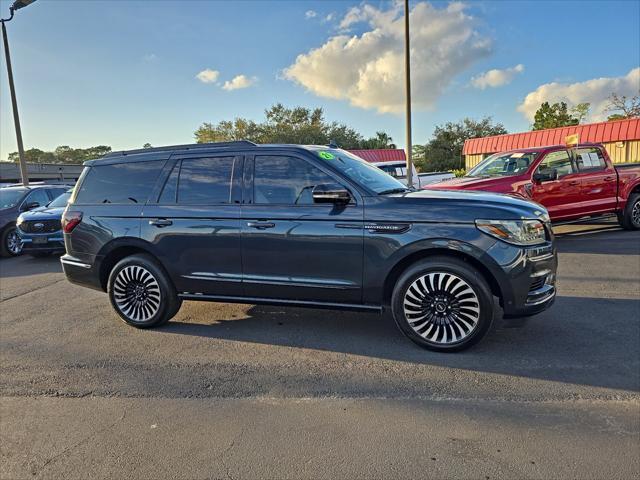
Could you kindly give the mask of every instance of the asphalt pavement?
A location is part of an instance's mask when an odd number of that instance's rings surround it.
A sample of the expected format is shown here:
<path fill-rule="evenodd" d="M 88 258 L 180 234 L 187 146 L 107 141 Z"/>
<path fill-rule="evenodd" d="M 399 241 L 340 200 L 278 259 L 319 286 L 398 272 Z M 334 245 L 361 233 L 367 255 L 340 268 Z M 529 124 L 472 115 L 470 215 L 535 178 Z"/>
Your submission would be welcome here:
<path fill-rule="evenodd" d="M 422 350 L 399 334 L 389 315 L 259 306 L 186 302 L 174 320 L 161 329 L 141 331 L 125 326 L 113 313 L 105 294 L 68 284 L 56 258 L 36 259 L 25 256 L 0 261 L 0 477 L 9 478 L 483 478 L 638 478 L 640 474 L 640 232 L 625 232 L 606 222 L 601 225 L 559 228 L 559 297 L 551 310 L 526 320 L 499 320 L 482 343 L 463 353 L 441 354 Z"/>

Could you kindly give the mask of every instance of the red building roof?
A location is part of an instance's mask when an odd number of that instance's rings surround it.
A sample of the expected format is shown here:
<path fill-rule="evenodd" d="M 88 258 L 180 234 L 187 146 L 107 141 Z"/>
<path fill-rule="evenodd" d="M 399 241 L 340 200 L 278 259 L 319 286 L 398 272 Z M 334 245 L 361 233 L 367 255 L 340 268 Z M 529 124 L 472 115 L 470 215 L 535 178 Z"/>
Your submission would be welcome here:
<path fill-rule="evenodd" d="M 640 140 L 640 118 L 630 119 L 611 121 L 527 132 L 470 139 L 466 140 L 463 149 L 463 155 L 503 152 L 516 149 L 564 144 L 566 136 L 579 133 L 579 142 L 603 143 L 633 140 Z"/>
<path fill-rule="evenodd" d="M 402 160 L 400 161 L 405 161 L 406 159 L 405 151 L 400 149 L 372 149 L 370 150 L 347 150 L 351 153 L 371 163 Z"/>

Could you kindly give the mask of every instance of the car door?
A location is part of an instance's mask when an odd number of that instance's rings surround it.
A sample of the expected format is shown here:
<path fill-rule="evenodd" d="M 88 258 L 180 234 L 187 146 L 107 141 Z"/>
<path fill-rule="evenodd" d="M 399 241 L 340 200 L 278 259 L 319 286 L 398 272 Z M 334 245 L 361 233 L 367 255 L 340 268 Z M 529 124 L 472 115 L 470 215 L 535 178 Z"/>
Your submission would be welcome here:
<path fill-rule="evenodd" d="M 304 157 L 286 154 L 279 154 L 248 157 L 245 166 L 245 196 L 242 206 L 242 253 L 244 292 L 246 296 L 275 299 L 360 304 L 362 297 L 363 237 L 363 207 L 360 195 L 328 170 Z M 340 182 L 349 189 L 353 200 L 347 205 L 314 203 L 312 193 L 314 185 Z"/>
<path fill-rule="evenodd" d="M 599 213 L 614 212 L 617 206 L 617 176 L 613 165 L 608 165 L 600 148 L 596 147 L 579 147 L 574 149 L 575 162 L 577 166 L 581 184 L 580 195 L 581 210 L 584 215 Z"/>
<path fill-rule="evenodd" d="M 533 174 L 532 199 L 546 207 L 552 220 L 557 221 L 571 218 L 580 215 L 580 178 L 573 161 L 568 150 L 564 149 L 547 153 L 541 161 Z M 557 179 L 551 180 L 535 181 L 536 175 L 549 173 L 554 170 L 557 172 Z"/>
<path fill-rule="evenodd" d="M 236 296 L 241 294 L 240 207 L 240 181 L 243 157 L 227 154 L 221 155 L 192 156 L 186 155 L 174 158 L 165 168 L 171 172 L 165 173 L 166 181 L 159 191 L 157 201 L 146 205 L 143 211 L 141 230 L 142 238 L 152 243 L 155 251 L 172 278 L 179 292 L 224 296 Z"/>

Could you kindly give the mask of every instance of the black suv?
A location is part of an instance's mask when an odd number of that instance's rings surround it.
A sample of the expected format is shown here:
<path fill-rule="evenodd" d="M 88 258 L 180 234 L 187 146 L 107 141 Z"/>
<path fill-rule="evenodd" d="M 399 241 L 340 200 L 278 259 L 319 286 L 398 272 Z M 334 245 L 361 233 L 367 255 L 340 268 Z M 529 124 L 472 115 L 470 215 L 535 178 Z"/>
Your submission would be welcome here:
<path fill-rule="evenodd" d="M 113 307 L 126 323 L 140 328 L 161 325 L 176 314 L 184 300 L 277 304 L 383 312 L 389 306 L 399 329 L 413 341 L 433 350 L 449 351 L 464 349 L 482 338 L 492 322 L 496 297 L 507 316 L 528 316 L 548 308 L 555 299 L 556 254 L 548 214 L 542 206 L 523 199 L 481 192 L 413 191 L 379 169 L 344 150 L 322 146 L 260 145 L 242 141 L 225 143 L 191 145 L 110 153 L 102 159 L 87 162 L 63 217 L 66 253 L 61 260 L 69 281 L 108 292 Z"/>

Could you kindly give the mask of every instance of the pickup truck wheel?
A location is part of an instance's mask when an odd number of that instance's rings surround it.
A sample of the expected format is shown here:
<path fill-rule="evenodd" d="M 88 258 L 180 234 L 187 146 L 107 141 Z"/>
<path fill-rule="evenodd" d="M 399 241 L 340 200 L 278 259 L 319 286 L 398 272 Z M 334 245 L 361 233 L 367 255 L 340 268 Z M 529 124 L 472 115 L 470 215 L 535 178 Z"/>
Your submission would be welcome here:
<path fill-rule="evenodd" d="M 116 264 L 109 275 L 108 284 L 108 293 L 112 306 L 125 323 L 138 328 L 146 328 L 159 326 L 167 322 L 176 314 L 180 307 L 181 301 L 177 296 L 175 289 L 164 271 L 151 256 L 143 254 L 137 254 L 125 258 Z"/>
<path fill-rule="evenodd" d="M 489 329 L 493 319 L 493 297 L 489 287 L 480 273 L 460 259 L 444 257 L 434 257 L 422 261 L 407 270 L 398 280 L 392 296 L 392 313 L 397 326 L 407 337 L 422 347 L 432 350 L 444 352 L 460 351 L 471 346 L 480 340 Z"/>
<path fill-rule="evenodd" d="M 640 193 L 635 193 L 630 196 L 622 213 L 619 217 L 619 222 L 622 227 L 627 230 L 636 230 L 640 229 Z"/>

